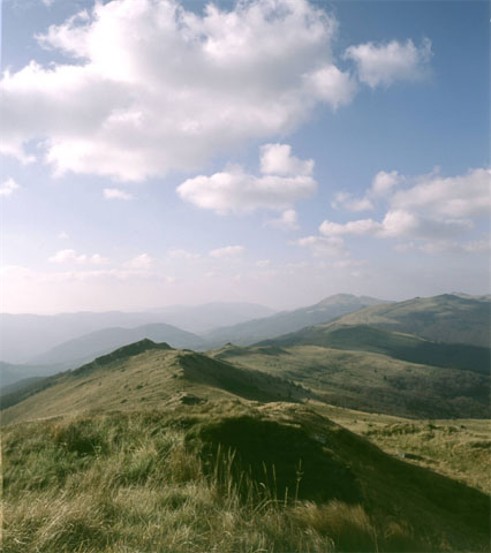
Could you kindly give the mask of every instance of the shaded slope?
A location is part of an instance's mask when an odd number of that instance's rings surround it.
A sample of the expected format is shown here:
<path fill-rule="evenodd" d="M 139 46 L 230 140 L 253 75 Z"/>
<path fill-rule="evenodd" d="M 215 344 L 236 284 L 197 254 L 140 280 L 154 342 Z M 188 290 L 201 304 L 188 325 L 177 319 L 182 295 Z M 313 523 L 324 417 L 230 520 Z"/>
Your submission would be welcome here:
<path fill-rule="evenodd" d="M 328 403 L 349 408 L 409 417 L 442 418 L 459 417 L 486 418 L 491 416 L 489 396 L 490 382 L 489 374 L 482 374 L 473 371 L 411 363 L 372 351 L 349 350 L 308 345 L 282 346 L 277 344 L 240 347 L 230 345 L 214 352 L 214 356 L 242 367 L 253 367 L 277 376 L 288 378 L 312 390 L 315 396 Z"/>
<path fill-rule="evenodd" d="M 368 325 L 392 331 L 413 334 L 431 341 L 449 343 L 462 343 L 489 348 L 490 342 L 491 318 L 491 298 L 487 296 L 477 297 L 462 295 L 445 294 L 427 298 L 417 298 L 402 302 L 374 306 L 342 317 L 338 322 L 344 325 Z"/>
<path fill-rule="evenodd" d="M 359 297 L 348 294 L 338 294 L 325 299 L 314 305 L 290 311 L 282 312 L 269 317 L 258 319 L 229 327 L 214 330 L 205 336 L 211 347 L 217 347 L 229 342 L 241 345 L 249 345 L 255 342 L 298 330 L 307 326 L 330 321 L 345 314 L 362 309 L 368 306 L 384 303 L 382 300 L 363 296 Z"/>
<path fill-rule="evenodd" d="M 339 322 L 328 325 L 309 327 L 298 332 L 262 343 L 266 345 L 311 345 L 356 351 L 364 351 L 384 354 L 394 358 L 415 363 L 440 367 L 461 369 L 474 371 L 483 374 L 490 374 L 491 352 L 489 348 L 464 344 L 449 344 L 432 342 L 412 335 L 392 332 L 375 327 L 364 325 L 342 326 Z"/>
<path fill-rule="evenodd" d="M 202 551 L 220 550 L 228 553 L 263 549 L 267 551 L 331 551 L 334 542 L 336 551 L 487 551 L 489 546 L 489 502 L 486 494 L 384 454 L 380 449 L 305 407 L 278 403 L 256 406 L 236 401 L 220 401 L 210 405 L 180 406 L 170 411 L 121 412 L 20 424 L 5 428 L 4 451 L 5 546 L 13 553 L 39 550 L 68 552 L 83 544 L 84 550 L 113 553 L 122 545 L 133 550 L 156 550 L 189 551 L 189 543 L 198 544 Z"/>
<path fill-rule="evenodd" d="M 156 344 L 148 339 L 126 346 L 74 371 L 48 378 L 34 385 L 28 390 L 28 394 L 19 392 L 1 399 L 5 408 L 2 413 L 3 424 L 13 421 L 95 410 L 149 408 L 159 406 L 170 401 L 187 401 L 184 395 L 189 394 L 189 401 L 203 401 L 216 397 L 240 397 L 262 401 L 297 400 L 307 396 L 306 391 L 299 386 L 278 377 L 252 370 L 239 368 L 228 363 L 193 352 L 173 349 L 166 344 Z"/>

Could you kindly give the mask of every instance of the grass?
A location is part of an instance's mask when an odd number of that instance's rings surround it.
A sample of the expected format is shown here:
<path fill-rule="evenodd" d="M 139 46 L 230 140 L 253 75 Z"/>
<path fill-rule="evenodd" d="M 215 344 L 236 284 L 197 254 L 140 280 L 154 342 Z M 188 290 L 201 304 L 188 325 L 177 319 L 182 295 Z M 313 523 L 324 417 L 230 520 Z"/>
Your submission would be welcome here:
<path fill-rule="evenodd" d="M 348 351 L 312 345 L 299 345 L 282 348 L 274 347 L 274 354 L 270 354 L 271 346 L 255 346 L 246 348 L 230 347 L 217 351 L 212 354 L 242 368 L 255 368 L 272 375 L 284 377 L 311 390 L 311 397 L 336 406 L 405 417 L 424 418 L 488 418 L 490 414 L 489 389 L 489 376 L 466 370 L 427 366 L 400 360 L 378 353 L 362 351 Z"/>
<path fill-rule="evenodd" d="M 263 405 L 235 400 L 176 407 L 165 411 L 149 410 L 54 418 L 5 426 L 3 433 L 3 506 L 4 520 L 3 547 L 7 553 L 187 553 L 191 552 L 260 553 L 359 551 L 453 551 L 486 550 L 486 528 L 483 495 L 387 456 L 369 444 L 302 406 L 274 403 Z M 472 517 L 464 516 L 472 502 Z"/>
<path fill-rule="evenodd" d="M 218 461 L 214 471 L 205 472 L 197 454 L 186 445 L 186 432 L 169 419 L 154 413 L 55 420 L 21 425 L 7 429 L 5 435 L 4 510 L 5 514 L 4 547 L 9 553 L 48 552 L 66 552 L 103 553 L 157 551 L 174 553 L 196 551 L 236 552 L 281 551 L 334 551 L 337 542 L 346 544 L 350 552 L 348 535 L 354 529 L 359 544 L 364 538 L 372 551 L 374 531 L 366 514 L 361 507 L 342 506 L 339 501 L 318 511 L 313 504 L 273 500 L 267 493 L 260 500 L 251 480 L 245 485 L 249 489 L 246 501 L 232 476 L 231 457 Z M 338 521 L 330 536 L 329 528 L 340 516 L 344 522 Z M 190 421 L 181 420 L 185 427 Z"/>

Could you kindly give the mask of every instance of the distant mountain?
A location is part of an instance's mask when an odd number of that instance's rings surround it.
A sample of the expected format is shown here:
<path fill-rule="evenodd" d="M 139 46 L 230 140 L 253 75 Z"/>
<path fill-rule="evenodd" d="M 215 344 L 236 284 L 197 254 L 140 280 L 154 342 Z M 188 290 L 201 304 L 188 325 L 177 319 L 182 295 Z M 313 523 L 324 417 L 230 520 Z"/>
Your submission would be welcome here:
<path fill-rule="evenodd" d="M 205 305 L 191 306 L 175 306 L 143 312 L 122 312 L 116 311 L 96 313 L 90 312 L 65 313 L 52 315 L 14 314 L 0 314 L 0 360 L 11 363 L 24 363 L 54 347 L 89 333 L 108 328 L 132 328 L 155 323 L 170 324 L 191 332 L 200 332 L 221 326 L 237 324 L 246 320 L 271 315 L 274 311 L 261 305 L 245 303 L 210 303 Z"/>
<path fill-rule="evenodd" d="M 364 296 L 360 297 L 348 294 L 338 294 L 327 298 L 314 305 L 290 311 L 285 311 L 265 318 L 253 320 L 226 328 L 220 328 L 208 333 L 205 337 L 212 347 L 218 347 L 228 342 L 232 342 L 241 345 L 248 345 L 268 338 L 272 338 L 289 332 L 293 332 L 307 326 L 330 321 L 345 314 L 357 311 L 368 306 L 373 306 L 387 303 L 382 300 Z"/>
<path fill-rule="evenodd" d="M 387 330 L 412 334 L 431 341 L 449 343 L 461 343 L 489 347 L 491 343 L 491 296 L 472 296 L 461 294 L 444 294 L 432 297 L 418 298 L 395 303 L 376 305 L 345 316 L 337 322 L 341 325 L 366 325 Z"/>
<path fill-rule="evenodd" d="M 192 306 L 181 305 L 166 307 L 154 311 L 164 316 L 167 323 L 197 334 L 208 332 L 216 328 L 234 325 L 253 319 L 267 317 L 272 315 L 277 311 L 259 304 L 240 302 L 213 302 L 207 304 Z"/>
<path fill-rule="evenodd" d="M 118 349 L 77 369 L 47 378 L 15 393 L 1 397 L 3 424 L 16 420 L 23 420 L 62 414 L 78 413 L 98 409 L 104 410 L 144 408 L 161 408 L 166 403 L 197 403 L 206 401 L 210 398 L 243 398 L 261 401 L 301 400 L 306 398 L 308 394 L 302 387 L 279 377 L 275 377 L 258 371 L 236 367 L 224 361 L 187 350 L 173 349 L 166 343 L 158 344 L 146 339 Z"/>
<path fill-rule="evenodd" d="M 35 365 L 31 365 L 13 364 L 0 361 L 0 391 L 3 393 L 6 388 L 11 386 L 20 381 L 24 381 L 30 379 L 47 376 L 62 370 L 62 367 Z"/>
<path fill-rule="evenodd" d="M 45 365 L 52 364 L 58 366 L 62 365 L 66 368 L 73 368 L 125 345 L 145 339 L 149 339 L 158 342 L 166 342 L 177 348 L 197 349 L 203 346 L 203 340 L 196 335 L 167 324 L 157 323 L 129 329 L 125 328 L 109 328 L 97 331 L 66 342 L 34 358 L 32 362 Z"/>

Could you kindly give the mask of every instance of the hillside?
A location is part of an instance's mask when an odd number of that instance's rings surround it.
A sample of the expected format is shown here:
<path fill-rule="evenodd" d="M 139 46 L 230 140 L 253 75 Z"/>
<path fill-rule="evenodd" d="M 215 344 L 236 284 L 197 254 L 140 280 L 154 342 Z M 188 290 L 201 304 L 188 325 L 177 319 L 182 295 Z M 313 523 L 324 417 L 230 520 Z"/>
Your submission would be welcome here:
<path fill-rule="evenodd" d="M 315 345 L 323 347 L 355 351 L 363 351 L 383 354 L 396 359 L 432 366 L 468 370 L 487 375 L 491 365 L 491 350 L 485 347 L 463 344 L 451 344 L 433 342 L 413 335 L 387 331 L 373 326 L 363 325 L 346 326 L 339 322 L 326 325 L 320 325 L 306 328 L 294 333 L 260 343 L 266 346 Z"/>
<path fill-rule="evenodd" d="M 338 322 L 343 325 L 367 325 L 387 330 L 411 334 L 436 342 L 453 343 L 463 343 L 477 346 L 490 347 L 491 311 L 491 298 L 487 296 L 474 296 L 450 294 L 436 296 L 425 298 L 417 298 L 402 302 L 372 306 L 360 311 L 342 317 Z"/>
<path fill-rule="evenodd" d="M 156 342 L 165 342 L 176 348 L 184 348 L 195 349 L 203 346 L 203 341 L 196 335 L 167 324 L 155 323 L 132 328 L 106 328 L 63 343 L 34 358 L 33 362 L 46 365 L 51 364 L 62 364 L 67 368 L 72 368 L 92 360 L 96 357 L 128 344 L 145 339 L 149 339 Z"/>
<path fill-rule="evenodd" d="M 213 356 L 244 368 L 255 368 L 276 376 L 287 378 L 311 390 L 314 396 L 327 403 L 353 409 L 417 418 L 450 418 L 459 417 L 488 418 L 491 414 L 489 399 L 490 379 L 488 370 L 483 373 L 473 370 L 439 367 L 401 360 L 376 351 L 377 347 L 369 341 L 366 351 L 362 347 L 345 350 L 346 341 L 341 349 L 334 345 L 327 347 L 312 345 L 295 345 L 283 346 L 279 343 L 244 347 L 230 345 L 212 352 Z M 388 351 L 390 343 L 379 349 Z M 409 344 L 413 344 L 413 337 L 408 337 Z M 404 335 L 402 343 L 407 343 Z"/>
<path fill-rule="evenodd" d="M 211 347 L 218 347 L 228 342 L 240 345 L 249 345 L 262 340 L 298 330 L 304 327 L 330 321 L 341 316 L 367 307 L 385 303 L 381 300 L 364 296 L 359 297 L 348 294 L 338 294 L 329 297 L 313 305 L 291 311 L 282 312 L 265 318 L 257 319 L 225 328 L 216 329 L 204 336 Z"/>
<path fill-rule="evenodd" d="M 2 398 L 2 405 L 7 408 L 2 411 L 2 423 L 73 413 L 79 413 L 95 410 L 149 408 L 160 407 L 167 402 L 204 402 L 211 398 L 235 396 L 262 401 L 275 401 L 285 399 L 300 399 L 307 396 L 305 390 L 281 378 L 252 370 L 238 368 L 225 362 L 194 352 L 174 349 L 166 344 L 157 344 L 147 339 L 119 349 L 73 371 L 60 374 L 35 383 L 28 388 Z"/>
<path fill-rule="evenodd" d="M 4 519 L 3 546 L 11 553 L 33 553 L 37 551 L 112 553 L 119 551 L 167 551 L 187 553 L 191 550 L 249 553 L 253 551 L 306 552 L 486 551 L 489 544 L 489 502 L 485 493 L 383 453 L 380 449 L 308 408 L 282 403 L 261 404 L 229 399 L 194 405 L 177 404 L 160 410 L 102 412 L 98 414 L 54 418 L 9 426 L 3 429 L 4 495 Z"/>

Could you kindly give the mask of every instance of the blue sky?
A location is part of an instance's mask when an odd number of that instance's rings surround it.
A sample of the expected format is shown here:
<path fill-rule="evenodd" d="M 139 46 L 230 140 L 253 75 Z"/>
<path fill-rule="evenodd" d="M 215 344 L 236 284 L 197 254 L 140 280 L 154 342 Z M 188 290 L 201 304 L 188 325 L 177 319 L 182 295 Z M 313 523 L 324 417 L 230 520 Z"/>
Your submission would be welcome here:
<path fill-rule="evenodd" d="M 36 312 L 152 308 L 171 304 L 216 301 L 253 301 L 281 309 L 313 303 L 330 294 L 345 292 L 397 299 L 456 291 L 478 294 L 489 293 L 489 78 L 489 3 L 480 1 L 332 2 L 297 0 L 253 0 L 215 3 L 161 0 L 117 0 L 96 3 L 86 0 L 2 0 L 2 60 L 0 209 L 2 214 L 2 312 Z"/>

